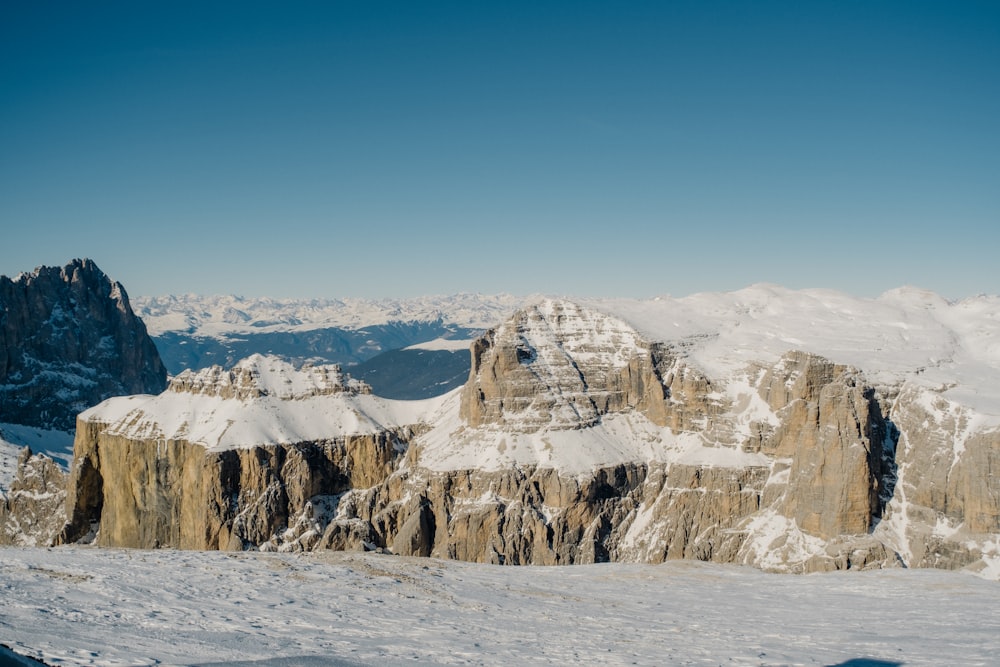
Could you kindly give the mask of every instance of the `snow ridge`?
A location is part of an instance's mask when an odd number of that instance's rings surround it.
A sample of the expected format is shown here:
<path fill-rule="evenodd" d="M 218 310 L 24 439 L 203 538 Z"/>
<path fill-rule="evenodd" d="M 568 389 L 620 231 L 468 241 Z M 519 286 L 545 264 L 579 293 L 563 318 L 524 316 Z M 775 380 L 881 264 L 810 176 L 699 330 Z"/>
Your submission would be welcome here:
<path fill-rule="evenodd" d="M 629 358 L 651 341 L 662 342 L 712 379 L 735 408 L 738 430 L 745 431 L 753 421 L 774 421 L 761 405 L 748 374 L 795 348 L 859 368 L 875 384 L 898 387 L 914 384 L 970 410 L 970 419 L 981 429 L 1000 423 L 1000 296 L 980 296 L 951 303 L 930 292 L 909 288 L 893 290 L 876 299 L 860 299 L 830 290 L 791 290 L 771 285 L 756 285 L 736 292 L 696 294 L 685 298 L 564 300 L 538 297 L 528 300 L 524 317 L 525 354 L 534 358 L 528 366 L 551 386 L 568 392 L 563 379 L 547 377 L 555 360 L 564 359 L 613 372 L 629 363 Z M 554 436 L 549 428 L 528 439 L 479 428 L 473 437 L 458 416 L 458 394 L 412 404 L 369 397 L 363 410 L 356 405 L 367 391 L 363 383 L 347 379 L 335 365 L 296 369 L 277 359 L 255 355 L 228 372 L 218 368 L 177 376 L 168 393 L 195 393 L 202 397 L 309 401 L 328 394 L 346 394 L 338 399 L 351 414 L 405 415 L 402 423 L 393 417 L 382 426 L 421 421 L 435 427 L 426 439 L 426 463 L 437 469 L 459 465 L 498 466 L 536 462 L 575 470 L 625 458 L 668 458 L 691 447 L 666 430 L 632 425 L 627 430 L 645 434 L 624 448 L 614 419 L 587 436 L 593 442 L 576 447 L 573 456 L 553 456 Z M 438 317 L 450 306 L 460 310 L 452 319 L 498 312 L 514 304 L 514 297 L 461 296 L 407 301 L 287 301 L 225 297 L 163 297 L 143 301 L 145 312 L 181 307 L 184 313 L 204 308 L 202 322 L 244 319 L 238 313 L 223 310 L 238 305 L 260 325 L 265 310 L 278 308 L 270 318 L 291 323 L 290 314 L 313 314 L 312 323 L 338 312 L 342 322 L 373 316 L 398 317 L 422 312 Z M 283 442 L 294 433 L 321 435 L 320 423 L 333 422 L 331 401 L 313 428 L 277 426 Z M 180 418 L 169 416 L 168 398 L 160 397 L 148 406 L 170 425 Z M 204 430 L 217 413 L 174 403 L 182 413 L 198 412 Z M 290 417 L 280 410 L 269 421 L 309 422 L 308 415 Z M 215 448 L 232 439 L 206 436 L 205 443 Z M 377 428 L 376 423 L 362 418 L 350 428 Z M 118 415 L 127 398 L 100 412 Z M 332 432 L 341 433 L 349 424 L 338 422 Z M 516 323 L 508 322 L 496 330 L 499 335 Z M 259 424 L 251 441 L 259 440 Z"/>
<path fill-rule="evenodd" d="M 265 445 L 320 441 L 352 435 L 371 434 L 390 428 L 420 423 L 428 412 L 434 410 L 445 397 L 420 401 L 395 401 L 371 395 L 365 384 L 344 375 L 338 366 L 308 366 L 298 369 L 276 357 L 253 355 L 229 371 L 216 367 L 197 372 L 185 372 L 172 381 L 169 389 L 158 396 L 140 395 L 110 399 L 80 415 L 82 419 L 107 424 L 109 434 L 140 440 L 183 440 L 217 450 Z"/>
<path fill-rule="evenodd" d="M 860 369 L 874 384 L 898 386 L 907 381 L 938 391 L 943 395 L 982 414 L 1000 417 L 1000 296 L 981 295 L 950 303 L 932 292 L 909 287 L 889 291 L 875 299 L 856 298 L 833 290 L 792 290 L 773 285 L 758 284 L 735 292 L 697 294 L 682 298 L 661 297 L 649 300 L 611 299 L 587 299 L 578 302 L 626 321 L 648 340 L 672 343 L 686 352 L 688 360 L 712 378 L 728 378 L 754 362 L 772 364 L 789 350 L 802 350 Z"/>

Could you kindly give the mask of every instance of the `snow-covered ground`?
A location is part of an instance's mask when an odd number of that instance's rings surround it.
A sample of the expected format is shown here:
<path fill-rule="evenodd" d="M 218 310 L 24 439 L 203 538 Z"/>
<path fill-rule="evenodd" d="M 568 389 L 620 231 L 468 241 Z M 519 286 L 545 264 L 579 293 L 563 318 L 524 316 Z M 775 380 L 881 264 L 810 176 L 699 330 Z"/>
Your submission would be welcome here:
<path fill-rule="evenodd" d="M 688 562 L 651 566 L 614 564 L 556 567 L 502 567 L 355 553 L 284 554 L 106 550 L 72 547 L 54 549 L 0 549 L 0 643 L 53 665 L 213 664 L 229 666 L 455 664 L 488 665 L 548 664 L 669 665 L 995 665 L 1000 651 L 1000 585 L 955 572 L 894 570 L 799 576 L 766 574 L 753 569 Z"/>

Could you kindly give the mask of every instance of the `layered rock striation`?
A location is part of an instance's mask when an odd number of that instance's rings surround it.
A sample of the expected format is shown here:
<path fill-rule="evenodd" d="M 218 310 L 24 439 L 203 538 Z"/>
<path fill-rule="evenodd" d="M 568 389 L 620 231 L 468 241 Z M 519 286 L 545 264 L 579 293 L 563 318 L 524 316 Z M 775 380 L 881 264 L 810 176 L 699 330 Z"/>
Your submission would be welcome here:
<path fill-rule="evenodd" d="M 0 421 L 52 429 L 73 430 L 78 413 L 112 396 L 145 393 L 158 393 L 166 387 L 166 371 L 143 323 L 132 311 L 127 294 L 121 284 L 110 280 L 91 260 L 73 260 L 64 267 L 42 267 L 12 279 L 0 275 Z"/>
<path fill-rule="evenodd" d="M 784 572 L 900 566 L 968 567 L 990 573 L 1000 560 L 1000 490 L 995 473 L 1000 442 L 1000 420 L 916 372 L 908 375 L 876 366 L 874 381 L 857 366 L 819 355 L 806 344 L 779 355 L 766 345 L 750 357 L 735 343 L 723 355 L 712 350 L 725 339 L 727 310 L 719 306 L 709 322 L 721 332 L 714 337 L 685 324 L 683 337 L 653 336 L 681 319 L 674 310 L 637 317 L 632 303 L 613 309 L 540 299 L 473 343 L 471 375 L 464 387 L 438 399 L 416 402 L 381 400 L 333 369 L 299 371 L 268 357 L 255 357 L 231 372 L 215 369 L 179 378 L 160 396 L 113 399 L 81 415 L 61 542 L 94 539 L 101 545 L 229 549 L 385 549 L 394 553 L 510 564 L 563 564 L 619 560 L 651 562 L 682 558 L 749 564 Z M 746 326 L 756 301 L 734 319 Z"/>

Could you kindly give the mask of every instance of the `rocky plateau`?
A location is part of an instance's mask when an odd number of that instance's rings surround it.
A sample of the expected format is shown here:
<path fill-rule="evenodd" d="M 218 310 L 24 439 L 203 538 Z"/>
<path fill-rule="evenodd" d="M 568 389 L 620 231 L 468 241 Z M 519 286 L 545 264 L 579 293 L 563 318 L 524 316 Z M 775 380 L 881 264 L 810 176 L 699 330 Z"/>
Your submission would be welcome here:
<path fill-rule="evenodd" d="M 147 548 L 295 550 L 362 549 L 503 564 L 564 564 L 615 561 L 656 562 L 680 558 L 747 564 L 770 570 L 795 572 L 893 567 L 961 568 L 1000 578 L 1000 410 L 991 386 L 999 373 L 996 310 L 990 298 L 954 305 L 917 292 L 891 293 L 876 301 L 758 286 L 743 292 L 650 302 L 578 302 L 537 299 L 472 343 L 470 376 L 464 386 L 435 399 L 396 402 L 375 396 L 333 366 L 296 369 L 277 358 L 253 357 L 228 370 L 218 367 L 178 376 L 162 394 L 111 399 L 80 414 L 62 527 L 37 530 L 39 541 Z"/>

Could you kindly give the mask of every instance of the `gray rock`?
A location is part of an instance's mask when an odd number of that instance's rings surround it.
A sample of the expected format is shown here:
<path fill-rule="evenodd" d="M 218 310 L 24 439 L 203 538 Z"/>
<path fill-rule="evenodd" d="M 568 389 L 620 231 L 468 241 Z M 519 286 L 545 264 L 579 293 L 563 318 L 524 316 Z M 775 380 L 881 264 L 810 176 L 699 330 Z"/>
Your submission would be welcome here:
<path fill-rule="evenodd" d="M 66 485 L 67 474 L 50 458 L 42 454 L 34 454 L 26 446 L 19 455 L 17 471 L 6 498 L 0 498 L 0 545 L 37 546 L 49 546 L 54 542 L 65 521 Z"/>
<path fill-rule="evenodd" d="M 0 421 L 68 431 L 74 428 L 77 414 L 111 396 L 145 393 L 158 393 L 166 387 L 166 371 L 142 321 L 133 312 L 122 284 L 110 280 L 91 260 L 73 260 L 64 267 L 42 267 L 13 279 L 0 275 Z"/>

